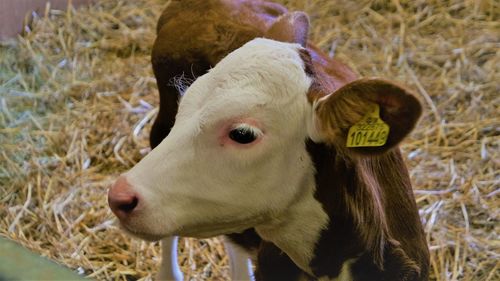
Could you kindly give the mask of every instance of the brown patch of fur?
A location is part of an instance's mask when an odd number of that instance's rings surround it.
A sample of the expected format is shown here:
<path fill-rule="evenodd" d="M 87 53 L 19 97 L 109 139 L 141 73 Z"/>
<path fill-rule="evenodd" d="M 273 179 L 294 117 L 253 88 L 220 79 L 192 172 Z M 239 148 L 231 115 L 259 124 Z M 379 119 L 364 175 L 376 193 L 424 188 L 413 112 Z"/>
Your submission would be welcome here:
<path fill-rule="evenodd" d="M 153 126 L 150 138 L 150 143 L 153 148 L 160 143 L 167 135 L 174 123 L 177 110 L 178 92 L 172 82 L 173 78 L 182 75 L 192 78 L 202 75 L 229 53 L 256 37 L 262 37 L 266 31 L 279 16 L 287 12 L 286 8 L 278 4 L 264 1 L 249 1 L 239 0 L 235 1 L 217 0 L 173 0 L 161 15 L 157 27 L 157 38 L 154 44 L 152 54 L 152 63 L 160 94 L 160 110 Z"/>
<path fill-rule="evenodd" d="M 399 151 L 395 149 L 383 155 L 359 158 L 350 156 L 332 146 L 312 142 L 308 142 L 307 147 L 317 169 L 316 178 L 317 190 L 315 196 L 330 217 L 330 224 L 322 233 L 315 252 L 315 257 L 311 262 L 311 267 L 316 276 L 337 277 L 344 263 L 352 258 L 356 261 L 352 264 L 354 280 L 361 281 L 388 280 L 428 280 L 428 252 L 424 235 L 413 196 L 407 172 Z"/>
<path fill-rule="evenodd" d="M 283 42 L 298 43 L 304 47 L 306 47 L 308 35 L 309 25 L 309 21 L 308 17 L 305 13 L 301 12 L 293 12 L 282 15 L 266 32 L 265 37 L 275 40 Z"/>
<path fill-rule="evenodd" d="M 330 226 L 322 233 L 311 266 L 317 276 L 337 277 L 344 263 L 351 259 L 355 259 L 353 267 L 361 271 L 367 271 L 366 275 L 360 274 L 354 280 L 427 280 L 428 264 L 428 252 L 406 168 L 397 149 L 387 151 L 397 145 L 411 130 L 421 114 L 420 104 L 413 95 L 402 87 L 380 79 L 364 79 L 354 80 L 355 76 L 340 66 L 340 71 L 325 71 L 325 67 L 314 61 L 309 50 L 299 52 L 304 63 L 305 72 L 314 79 L 308 93 L 308 99 L 312 104 L 321 98 L 329 97 L 320 101 L 315 109 L 317 118 L 321 121 L 321 133 L 328 144 L 308 143 L 308 148 L 317 169 L 316 179 L 317 187 L 316 197 L 323 205 L 331 219 Z M 375 102 L 381 107 L 380 116 L 392 129 L 386 146 L 382 149 L 347 149 L 345 145 L 347 133 L 350 127 L 361 120 L 372 107 Z M 364 156 L 358 154 L 379 154 L 386 151 L 382 155 Z M 342 74 L 344 79 L 338 79 Z M 411 244 L 406 241 L 412 239 Z"/>

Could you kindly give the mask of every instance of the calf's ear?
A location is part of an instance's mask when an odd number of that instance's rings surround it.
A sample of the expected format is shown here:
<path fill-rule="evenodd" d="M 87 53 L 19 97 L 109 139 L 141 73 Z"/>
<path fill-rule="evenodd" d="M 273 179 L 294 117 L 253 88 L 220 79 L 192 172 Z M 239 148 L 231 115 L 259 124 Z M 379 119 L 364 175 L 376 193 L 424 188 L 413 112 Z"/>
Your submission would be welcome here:
<path fill-rule="evenodd" d="M 292 43 L 297 43 L 304 47 L 306 46 L 307 42 L 309 26 L 309 17 L 303 12 L 296 12 L 287 13 L 277 18 L 277 19 L 266 32 L 264 36 L 265 38 L 272 39 L 278 41 Z"/>
<path fill-rule="evenodd" d="M 391 82 L 375 78 L 363 78 L 350 83 L 330 94 L 313 101 L 314 105 L 313 124 L 310 134 L 313 141 L 332 144 L 341 149 L 360 154 L 376 154 L 385 152 L 398 144 L 411 132 L 420 117 L 422 110 L 421 104 L 415 96 L 406 89 Z"/>

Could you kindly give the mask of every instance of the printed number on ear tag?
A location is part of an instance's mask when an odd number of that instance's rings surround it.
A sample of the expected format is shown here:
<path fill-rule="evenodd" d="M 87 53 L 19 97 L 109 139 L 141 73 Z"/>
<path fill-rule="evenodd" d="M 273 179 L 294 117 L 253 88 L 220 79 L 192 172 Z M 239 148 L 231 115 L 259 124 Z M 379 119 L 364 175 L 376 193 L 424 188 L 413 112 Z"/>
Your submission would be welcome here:
<path fill-rule="evenodd" d="M 379 105 L 375 104 L 367 115 L 366 115 L 357 123 L 350 128 L 348 134 L 346 147 L 377 147 L 382 146 L 386 143 L 389 133 L 390 127 L 380 118 L 379 113 Z"/>

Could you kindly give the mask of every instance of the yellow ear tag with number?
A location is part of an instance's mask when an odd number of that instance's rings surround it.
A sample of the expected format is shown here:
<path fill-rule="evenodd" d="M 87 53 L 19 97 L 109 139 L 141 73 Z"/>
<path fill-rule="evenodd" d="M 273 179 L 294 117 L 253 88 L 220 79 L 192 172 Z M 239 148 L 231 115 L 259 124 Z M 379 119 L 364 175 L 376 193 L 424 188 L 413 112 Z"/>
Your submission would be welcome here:
<path fill-rule="evenodd" d="M 369 113 L 366 115 L 357 123 L 350 128 L 348 134 L 346 147 L 377 147 L 382 146 L 386 143 L 389 133 L 390 127 L 380 118 L 379 113 L 380 109 L 378 104 L 375 104 L 371 109 Z"/>

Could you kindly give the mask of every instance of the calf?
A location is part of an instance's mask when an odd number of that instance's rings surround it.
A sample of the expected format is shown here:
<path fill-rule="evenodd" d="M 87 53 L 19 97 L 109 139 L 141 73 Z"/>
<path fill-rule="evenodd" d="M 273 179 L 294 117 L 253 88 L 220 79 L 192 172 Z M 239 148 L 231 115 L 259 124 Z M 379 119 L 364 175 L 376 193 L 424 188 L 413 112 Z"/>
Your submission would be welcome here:
<path fill-rule="evenodd" d="M 175 235 L 203 238 L 223 234 L 251 255 L 256 264 L 256 280 L 428 280 L 428 252 L 407 172 L 397 145 L 413 128 L 421 113 L 421 107 L 417 99 L 405 88 L 382 79 L 357 77 L 347 66 L 326 56 L 307 42 L 308 17 L 300 12 L 289 13 L 280 5 L 256 1 L 213 1 L 174 1 L 159 20 L 158 38 L 153 49 L 153 64 L 160 91 L 160 111 L 151 134 L 152 152 L 119 179 L 109 192 L 109 205 L 126 230 L 143 239 L 156 240 Z M 200 75 L 184 93 L 177 110 L 177 92 L 169 80 L 182 73 Z M 186 21 L 200 21 L 195 25 L 186 25 Z M 199 10 L 191 8 L 197 3 L 203 6 Z"/>

